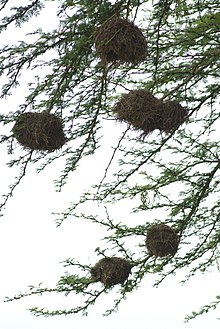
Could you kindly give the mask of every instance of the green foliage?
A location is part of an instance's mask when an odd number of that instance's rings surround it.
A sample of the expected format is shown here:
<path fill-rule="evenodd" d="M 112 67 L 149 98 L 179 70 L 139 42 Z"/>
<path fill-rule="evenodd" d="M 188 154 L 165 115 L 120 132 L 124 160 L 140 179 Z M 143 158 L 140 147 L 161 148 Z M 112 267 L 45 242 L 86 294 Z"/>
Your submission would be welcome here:
<path fill-rule="evenodd" d="M 9 128 L 1 138 L 1 143 L 8 146 L 10 167 L 19 167 L 20 171 L 1 202 L 3 209 L 16 187 L 27 173 L 27 166 L 34 165 L 39 172 L 63 157 L 63 169 L 55 183 L 56 188 L 59 192 L 68 181 L 69 174 L 78 169 L 82 160 L 95 158 L 100 161 L 98 150 L 102 152 L 107 162 L 101 179 L 77 199 L 73 199 L 68 209 L 56 215 L 57 225 L 65 224 L 65 219 L 70 217 L 91 222 L 106 229 L 106 234 L 95 251 L 98 256 L 117 256 L 126 258 L 134 264 L 131 274 L 124 285 L 106 289 L 101 284 L 91 282 L 90 275 L 91 264 L 83 265 L 70 258 L 64 264 L 72 269 L 60 278 L 55 288 L 30 287 L 29 291 L 8 300 L 18 299 L 35 294 L 41 295 L 46 292 L 67 294 L 74 293 L 84 297 L 82 303 L 69 310 L 48 310 L 32 307 L 31 312 L 36 315 L 55 315 L 77 313 L 87 314 L 89 308 L 102 294 L 118 293 L 113 305 L 104 315 L 110 315 L 127 295 L 139 287 L 144 276 L 150 273 L 155 275 L 155 287 L 168 276 L 183 268 L 187 270 L 183 282 L 200 271 L 204 273 L 212 266 L 218 267 L 220 226 L 219 172 L 220 168 L 218 126 L 220 114 L 219 106 L 220 38 L 219 25 L 220 17 L 218 1 L 169 1 L 159 0 L 155 2 L 130 0 L 111 1 L 59 0 L 57 15 L 60 24 L 50 32 L 40 29 L 32 31 L 14 45 L 6 44 L 0 50 L 1 97 L 12 97 L 26 71 L 32 72 L 33 76 L 27 84 L 28 90 L 19 109 L 0 115 L 1 124 Z M 157 131 L 142 139 L 139 132 L 135 132 L 127 124 L 116 125 L 112 107 L 122 94 L 134 89 L 146 89 L 161 100 L 175 100 L 188 109 L 188 121 L 177 130 L 166 135 Z M 148 55 L 145 61 L 139 65 L 114 63 L 104 67 L 96 53 L 93 43 L 94 33 L 99 26 L 114 15 L 128 19 L 140 27 L 148 42 Z M 31 111 L 56 112 L 63 120 L 67 142 L 59 153 L 31 152 L 18 148 L 10 127 L 20 113 Z M 146 232 L 149 225 L 160 221 L 177 229 L 180 239 L 180 246 L 176 256 L 165 258 L 156 258 L 148 256 L 145 244 Z M 32 17 L 39 14 L 50 1 L 31 1 L 28 6 L 11 8 L 11 14 L 3 17 L 0 27 L 0 32 L 4 34 L 14 24 L 20 27 L 31 22 Z M 113 206 L 122 210 L 126 201 L 126 207 L 135 218 L 135 225 L 131 226 L 126 218 L 111 218 L 108 210 Z M 217 295 L 216 301 L 187 317 L 188 320 L 217 307 L 220 299 Z M 1 0 L 0 5 L 3 12 L 9 5 L 8 0 Z M 106 136 L 112 140 L 111 151 L 105 144 Z M 94 212 L 94 204 L 98 211 Z"/>
<path fill-rule="evenodd" d="M 187 316 L 186 318 L 186 322 L 187 322 L 192 319 L 199 315 L 203 315 L 201 314 L 207 313 L 211 310 L 217 309 L 216 308 L 218 305 L 220 300 L 220 296 L 216 296 L 216 300 L 207 305 L 205 305 L 202 307 L 201 308 L 198 312 L 193 311 L 192 314 Z"/>
<path fill-rule="evenodd" d="M 43 2 L 38 0 L 35 0 L 26 6 L 18 6 L 20 7 L 14 6 L 9 9 L 12 13 L 11 15 L 3 17 L 1 21 L 0 28 L 0 32 L 1 32 L 6 29 L 7 29 L 7 27 L 13 23 L 14 23 L 16 27 L 21 27 L 22 24 L 29 21 L 32 17 L 33 16 L 38 16 L 41 10 L 44 6 Z M 1 10 L 5 8 L 9 1 L 7 0 L 2 0 L 0 3 L 1 6 L 0 9 Z"/>

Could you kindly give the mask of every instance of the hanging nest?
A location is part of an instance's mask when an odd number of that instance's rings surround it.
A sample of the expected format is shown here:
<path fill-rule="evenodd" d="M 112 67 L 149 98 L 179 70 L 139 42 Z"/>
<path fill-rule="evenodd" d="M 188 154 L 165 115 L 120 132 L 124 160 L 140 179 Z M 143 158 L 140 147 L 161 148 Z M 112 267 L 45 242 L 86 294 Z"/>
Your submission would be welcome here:
<path fill-rule="evenodd" d="M 187 116 L 188 112 L 186 108 L 182 107 L 177 101 L 164 101 L 163 104 L 161 111 L 161 125 L 160 130 L 163 131 L 167 133 L 171 132 L 175 130 L 182 124 L 187 121 Z"/>
<path fill-rule="evenodd" d="M 91 269 L 91 277 L 94 282 L 98 282 L 98 281 L 102 282 L 105 286 L 112 286 L 118 284 L 123 284 L 128 277 L 131 272 L 131 267 L 132 269 L 131 263 L 125 259 L 117 257 L 107 257 L 109 258 L 104 258 L 97 262 L 95 266 Z"/>
<path fill-rule="evenodd" d="M 168 226 L 164 224 L 155 224 L 150 227 L 147 231 L 146 246 L 150 255 L 152 256 L 153 255 L 157 257 L 162 257 L 170 255 L 174 255 L 177 251 L 179 243 L 179 238 L 175 230 Z"/>
<path fill-rule="evenodd" d="M 112 110 L 115 113 L 118 120 L 126 122 L 132 125 L 135 130 L 143 130 L 143 135 L 147 135 L 156 129 L 160 129 L 161 125 L 162 125 L 161 120 L 161 110 L 162 102 L 155 97 L 149 92 L 145 90 L 142 89 L 138 90 L 133 90 L 126 94 L 122 95 L 121 99 L 116 103 Z"/>
<path fill-rule="evenodd" d="M 21 145 L 32 150 L 43 150 L 52 151 L 58 149 L 62 147 L 66 140 L 63 130 L 62 125 L 62 121 L 58 117 L 45 111 L 44 112 L 38 113 L 29 112 L 21 114 L 17 119 L 15 124 L 12 130 L 14 136 Z"/>
<path fill-rule="evenodd" d="M 118 120 L 126 122 L 132 126 L 136 130 L 142 130 L 142 135 L 145 136 L 152 132 L 156 129 L 167 133 L 172 131 L 178 128 L 181 124 L 185 122 L 187 118 L 187 110 L 181 106 L 178 102 L 174 101 L 163 101 L 157 98 L 147 90 L 142 89 L 138 90 L 133 90 L 126 94 L 122 95 L 121 99 L 116 103 L 112 110 L 115 113 Z"/>
<path fill-rule="evenodd" d="M 96 32 L 94 37 L 94 41 L 97 52 L 101 59 L 104 64 L 117 61 L 131 63 L 138 63 L 146 59 L 147 51 L 147 43 L 145 38 L 140 29 L 131 22 L 114 16 L 114 17 L 104 22 L 99 28 Z"/>

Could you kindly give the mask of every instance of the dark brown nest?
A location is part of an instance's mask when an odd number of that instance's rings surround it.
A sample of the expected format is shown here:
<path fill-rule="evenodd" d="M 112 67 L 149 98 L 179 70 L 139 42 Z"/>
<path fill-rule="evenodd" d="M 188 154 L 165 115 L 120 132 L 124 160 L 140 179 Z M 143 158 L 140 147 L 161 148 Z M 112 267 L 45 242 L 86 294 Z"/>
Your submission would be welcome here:
<path fill-rule="evenodd" d="M 143 131 L 143 135 L 147 135 L 156 129 L 160 129 L 161 125 L 161 110 L 162 102 L 155 97 L 149 92 L 145 90 L 139 89 L 141 90 L 135 90 L 131 91 L 127 94 L 122 95 L 121 99 L 117 102 L 113 108 L 113 112 L 116 113 L 116 116 L 119 121 L 124 121 L 132 125 L 134 129 Z"/>
<path fill-rule="evenodd" d="M 109 258 L 104 258 L 97 262 L 95 266 L 91 269 L 91 277 L 94 282 L 98 282 L 98 281 L 102 282 L 105 286 L 112 286 L 118 284 L 123 284 L 128 277 L 131 272 L 131 267 L 132 269 L 131 263 L 125 259 L 117 257 L 107 257 Z"/>
<path fill-rule="evenodd" d="M 116 61 L 131 63 L 138 63 L 146 59 L 147 51 L 147 43 L 145 38 L 140 29 L 131 22 L 117 17 L 113 17 L 102 24 L 96 32 L 94 37 L 94 41 L 96 49 L 103 63 L 115 62 Z"/>
<path fill-rule="evenodd" d="M 132 125 L 133 128 L 137 130 L 142 130 L 142 135 L 145 136 L 156 129 L 167 133 L 172 131 L 178 128 L 181 124 L 185 122 L 187 118 L 187 110 L 181 106 L 178 102 L 174 101 L 163 101 L 159 99 L 152 95 L 149 91 L 142 89 L 138 90 L 133 90 L 126 94 L 122 95 L 121 99 L 116 103 L 112 110 L 115 113 L 118 120 L 126 122 Z"/>
<path fill-rule="evenodd" d="M 176 129 L 187 120 L 187 113 L 188 115 L 187 109 L 181 106 L 178 102 L 174 101 L 165 101 L 163 104 L 161 114 L 161 125 L 160 130 L 168 133 Z"/>
<path fill-rule="evenodd" d="M 147 231 L 146 245 L 149 253 L 151 256 L 153 255 L 157 257 L 162 257 L 170 255 L 174 255 L 177 251 L 179 243 L 179 238 L 175 230 L 168 226 L 164 224 L 155 224 L 150 227 Z"/>
<path fill-rule="evenodd" d="M 12 130 L 14 136 L 21 145 L 32 150 L 43 150 L 52 151 L 58 149 L 62 147 L 66 140 L 63 130 L 62 125 L 62 121 L 58 117 L 45 111 L 44 112 L 38 113 L 29 112 L 21 114 L 18 118 Z"/>

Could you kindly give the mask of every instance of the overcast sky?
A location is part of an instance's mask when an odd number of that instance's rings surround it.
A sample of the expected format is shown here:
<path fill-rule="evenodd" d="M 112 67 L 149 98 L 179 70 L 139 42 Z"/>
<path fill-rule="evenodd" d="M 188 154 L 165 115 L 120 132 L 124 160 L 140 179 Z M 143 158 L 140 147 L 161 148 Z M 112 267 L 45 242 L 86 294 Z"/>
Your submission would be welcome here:
<path fill-rule="evenodd" d="M 74 295 L 68 297 L 49 295 L 41 297 L 33 297 L 14 302 L 3 303 L 5 296 L 12 296 L 21 291 L 25 291 L 28 285 L 43 282 L 49 286 L 53 286 L 57 280 L 65 271 L 60 262 L 69 257 L 73 257 L 84 262 L 92 262 L 94 258 L 94 250 L 99 243 L 101 232 L 96 227 L 89 223 L 74 221 L 66 221 L 60 228 L 56 228 L 55 219 L 50 213 L 55 210 L 62 210 L 67 205 L 73 195 L 79 191 L 90 180 L 86 166 L 80 170 L 80 174 L 71 176 L 72 184 L 65 188 L 62 194 L 55 193 L 53 184 L 53 180 L 57 177 L 58 166 L 51 166 L 42 173 L 37 175 L 31 167 L 29 173 L 16 190 L 13 197 L 9 202 L 4 216 L 0 220 L 0 329 L 71 329 L 77 326 L 83 329 L 91 328 L 102 329 L 119 328 L 134 329 L 196 329 L 219 328 L 220 322 L 216 319 L 220 316 L 217 310 L 192 321 L 188 324 L 183 323 L 185 315 L 197 310 L 200 306 L 213 300 L 218 292 L 219 273 L 215 271 L 194 277 L 190 282 L 181 287 L 179 283 L 184 273 L 168 279 L 158 288 L 152 288 L 153 279 L 151 275 L 146 275 L 141 287 L 122 302 L 118 312 L 108 317 L 102 317 L 102 313 L 113 301 L 114 296 L 105 296 L 91 309 L 87 318 L 75 315 L 65 317 L 44 318 L 31 316 L 27 309 L 33 306 L 56 308 L 70 308 L 74 299 Z M 12 183 L 12 176 L 13 170 L 6 167 L 5 163 L 7 159 L 6 149 L 2 146 L 0 161 L 0 194 L 6 193 L 8 183 Z M 48 20 L 48 15 L 52 16 L 54 3 L 41 15 L 41 20 L 37 19 L 33 25 L 40 23 L 43 28 L 51 26 L 52 18 Z M 0 101 L 1 108 L 6 111 L 11 110 L 19 104 L 19 96 L 17 95 L 9 101 Z M 9 38 L 16 38 L 15 33 Z"/>
<path fill-rule="evenodd" d="M 84 329 L 93 327 L 110 329 L 117 324 L 122 328 L 131 329 L 135 326 L 140 329 L 150 328 L 154 329 L 167 328 L 171 329 L 184 328 L 189 329 L 206 328 L 219 329 L 219 322 L 216 318 L 220 316 L 217 311 L 201 317 L 187 324 L 183 324 L 184 316 L 204 304 L 212 300 L 218 292 L 215 285 L 219 280 L 219 273 L 214 272 L 203 275 L 198 275 L 183 287 L 178 283 L 183 277 L 183 272 L 167 280 L 158 288 L 152 288 L 153 279 L 151 275 L 146 275 L 142 285 L 138 290 L 130 295 L 127 300 L 123 301 L 118 312 L 108 317 L 101 317 L 102 312 L 111 304 L 113 297 L 104 296 L 95 306 L 91 308 L 87 318 L 76 315 L 66 317 L 44 318 L 31 316 L 26 309 L 33 306 L 56 308 L 71 307 L 75 295 L 68 297 L 55 297 L 51 295 L 40 297 L 33 297 L 8 303 L 3 303 L 4 296 L 12 296 L 20 291 L 25 291 L 28 285 L 42 282 L 51 287 L 65 271 L 62 267 L 61 261 L 69 257 L 80 259 L 84 262 L 93 260 L 94 250 L 99 241 L 99 231 L 89 223 L 81 223 L 73 221 L 66 222 L 59 228 L 55 228 L 54 217 L 50 215 L 56 204 L 66 203 L 60 200 L 60 195 L 53 192 L 52 177 L 47 170 L 44 174 L 28 176 L 16 191 L 14 198 L 8 205 L 5 217 L 0 220 L 0 257 L 1 269 L 0 292 L 0 323 L 2 329 L 58 329 L 63 328 L 68 329 L 73 328 L 77 325 Z M 2 170 L 0 178 L 4 182 L 10 175 L 9 170 Z M 74 189 L 69 189 L 72 193 L 74 193 Z M 64 194 L 61 199 L 66 199 Z"/>

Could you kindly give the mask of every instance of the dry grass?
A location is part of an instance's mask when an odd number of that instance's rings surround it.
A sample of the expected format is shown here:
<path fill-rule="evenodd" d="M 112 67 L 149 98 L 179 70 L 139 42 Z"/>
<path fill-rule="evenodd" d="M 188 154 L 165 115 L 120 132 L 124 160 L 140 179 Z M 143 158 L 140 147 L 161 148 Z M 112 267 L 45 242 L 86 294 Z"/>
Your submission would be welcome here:
<path fill-rule="evenodd" d="M 131 266 L 130 262 L 125 259 L 117 257 L 111 257 L 107 258 L 104 258 L 97 262 L 95 266 L 91 269 L 91 277 L 94 282 L 98 282 L 98 281 L 102 282 L 105 286 L 112 286 L 118 284 L 123 284 L 128 277 L 131 272 Z"/>
<path fill-rule="evenodd" d="M 150 227 L 147 231 L 146 246 L 150 255 L 153 255 L 157 257 L 162 257 L 170 255 L 174 255 L 177 251 L 179 243 L 179 238 L 175 230 L 168 226 L 164 224 L 155 224 Z"/>
<path fill-rule="evenodd" d="M 45 112 L 37 113 L 29 112 L 21 114 L 17 119 L 15 124 L 12 130 L 14 136 L 21 145 L 32 150 L 43 150 L 52 151 L 58 149 L 62 147 L 66 140 L 63 130 L 62 126 L 62 122 L 59 118 L 54 115 L 44 111 Z"/>
<path fill-rule="evenodd" d="M 122 95 L 121 99 L 116 103 L 112 110 L 116 114 L 116 118 L 120 121 L 125 122 L 129 124 L 136 130 L 141 130 L 144 137 L 156 129 L 167 133 L 172 131 L 178 128 L 181 124 L 185 122 L 187 117 L 187 110 L 175 101 L 163 101 L 153 96 L 153 94 L 146 90 L 142 89 L 138 90 L 133 90 L 126 94 Z"/>
<path fill-rule="evenodd" d="M 187 121 L 187 117 L 188 112 L 186 108 L 182 107 L 178 102 L 174 101 L 165 101 L 163 104 L 161 114 L 162 117 L 160 130 L 165 132 L 168 133 L 173 131 L 177 129 L 181 125 L 185 122 Z"/>
<path fill-rule="evenodd" d="M 161 127 L 161 115 L 160 110 L 161 106 L 161 102 L 149 92 L 145 90 L 139 89 L 141 90 L 133 90 L 126 94 L 122 95 L 121 99 L 119 100 L 113 108 L 113 112 L 115 113 L 118 120 L 126 122 L 131 125 L 136 130 L 142 130 L 143 135 L 147 135 L 151 132 Z"/>
<path fill-rule="evenodd" d="M 145 38 L 140 29 L 131 22 L 117 17 L 113 17 L 102 24 L 96 32 L 94 37 L 94 41 L 97 52 L 101 59 L 104 64 L 117 61 L 131 63 L 138 63 L 145 60 L 147 53 L 147 43 Z"/>

